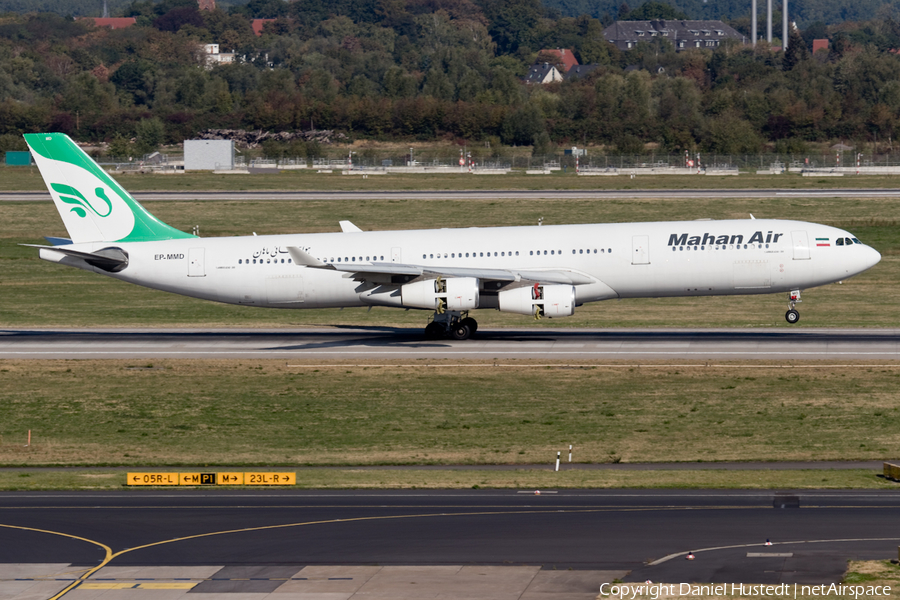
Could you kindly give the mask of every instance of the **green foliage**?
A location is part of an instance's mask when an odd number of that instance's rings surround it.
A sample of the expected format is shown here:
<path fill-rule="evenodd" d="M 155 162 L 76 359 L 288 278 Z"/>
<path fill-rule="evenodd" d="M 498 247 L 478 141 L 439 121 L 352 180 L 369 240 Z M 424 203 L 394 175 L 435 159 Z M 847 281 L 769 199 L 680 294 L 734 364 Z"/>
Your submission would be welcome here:
<path fill-rule="evenodd" d="M 130 141 L 122 135 L 117 133 L 110 141 L 108 146 L 107 153 L 108 156 L 121 159 L 130 157 L 132 154 L 132 145 Z"/>
<path fill-rule="evenodd" d="M 823 19 L 808 31 L 793 31 L 785 54 L 727 44 L 714 50 L 698 49 L 675 53 L 670 41 L 658 36 L 623 54 L 604 39 L 602 21 L 587 15 L 554 18 L 535 0 L 457 0 L 337 1 L 324 5 L 313 0 L 256 0 L 229 10 L 197 11 L 194 0 L 138 0 L 123 10 L 139 18 L 139 26 L 112 31 L 51 14 L 12 15 L 0 23 L 0 135 L 54 129 L 96 141 L 136 137 L 135 155 L 212 127 L 274 130 L 335 129 L 361 137 L 457 138 L 475 142 L 495 138 L 505 143 L 528 146 L 553 142 L 605 143 L 621 152 L 640 152 L 650 142 L 666 150 L 747 151 L 833 139 L 888 140 L 900 123 L 900 63 L 889 50 L 900 46 L 900 16 L 888 6 L 873 20 L 830 28 Z M 530 64 L 550 47 L 570 49 L 581 62 L 602 65 L 585 76 L 544 87 L 522 84 Z M 686 0 L 670 6 L 653 2 L 611 9 L 639 18 L 706 15 L 704 5 L 692 10 Z M 234 64 L 207 65 L 200 48 L 202 43 L 216 43 L 239 57 Z M 251 33 L 249 18 L 280 18 L 278 26 L 260 38 Z M 829 55 L 808 56 L 808 35 L 831 37 Z M 309 155 L 309 148 L 271 149 L 288 157 Z"/>
<path fill-rule="evenodd" d="M 619 20 L 628 20 L 675 19 L 689 19 L 687 15 L 668 4 L 649 0 L 626 14 L 619 14 Z"/>
<path fill-rule="evenodd" d="M 154 117 L 150 119 L 141 119 L 136 125 L 136 149 L 139 154 L 147 154 L 156 150 L 165 140 L 165 128 L 162 122 L 159 118 Z"/>
<path fill-rule="evenodd" d="M 549 134 L 545 130 L 537 134 L 534 138 L 532 154 L 534 156 L 548 156 L 554 153 L 555 148 L 551 141 Z"/>

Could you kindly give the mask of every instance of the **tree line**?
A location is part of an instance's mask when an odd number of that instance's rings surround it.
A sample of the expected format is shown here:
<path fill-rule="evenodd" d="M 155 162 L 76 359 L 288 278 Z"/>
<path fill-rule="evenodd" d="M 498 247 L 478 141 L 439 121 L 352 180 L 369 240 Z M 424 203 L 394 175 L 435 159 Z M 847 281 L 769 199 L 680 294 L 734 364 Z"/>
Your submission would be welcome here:
<path fill-rule="evenodd" d="M 632 154 L 651 146 L 667 152 L 698 151 L 737 154 L 772 150 L 801 152 L 808 143 L 832 140 L 868 140 L 891 146 L 900 115 L 900 23 L 889 14 L 877 20 L 829 26 L 823 24 L 793 33 L 786 53 L 726 44 L 714 50 L 696 49 L 677 53 L 667 39 L 656 37 L 628 52 L 620 52 L 602 37 L 602 21 L 588 16 L 549 18 L 537 0 L 307 0 L 256 0 L 224 10 L 201 12 L 188 0 L 138 1 L 126 8 L 139 25 L 114 31 L 50 13 L 5 16 L 0 21 L 0 150 L 23 149 L 22 132 L 58 130 L 85 141 L 109 141 L 113 152 L 137 153 L 192 137 L 206 128 L 280 130 L 334 129 L 356 138 L 489 140 L 534 147 L 537 154 L 559 145 L 605 144 L 610 151 Z M 572 48 L 580 62 L 600 65 L 587 76 L 545 86 L 523 84 L 522 79 L 542 48 Z M 207 65 L 202 45 L 213 42 L 236 55 L 235 64 Z M 830 50 L 811 55 L 811 34 L 830 38 Z M 252 32 L 249 18 L 273 18 L 260 38 Z M 318 150 L 298 142 L 289 151 L 301 156 Z"/>

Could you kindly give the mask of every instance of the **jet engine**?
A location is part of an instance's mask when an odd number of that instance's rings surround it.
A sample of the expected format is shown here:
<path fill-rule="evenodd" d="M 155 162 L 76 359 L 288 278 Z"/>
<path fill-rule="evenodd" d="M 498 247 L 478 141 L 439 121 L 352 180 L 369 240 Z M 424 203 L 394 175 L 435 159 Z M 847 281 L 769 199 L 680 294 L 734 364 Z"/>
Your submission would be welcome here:
<path fill-rule="evenodd" d="M 400 289 L 401 293 L 402 306 L 434 310 L 441 312 L 445 310 L 456 311 L 464 311 L 477 308 L 479 304 L 479 280 L 475 278 L 452 278 L 446 279 L 438 278 L 433 280 L 425 280 L 403 285 Z"/>
<path fill-rule="evenodd" d="M 537 284 L 531 287 L 522 287 L 500 292 L 498 296 L 499 307 L 500 311 L 534 316 L 537 319 L 545 316 L 552 318 L 564 317 L 573 315 L 575 306 L 575 287 L 570 285 L 543 285 Z"/>

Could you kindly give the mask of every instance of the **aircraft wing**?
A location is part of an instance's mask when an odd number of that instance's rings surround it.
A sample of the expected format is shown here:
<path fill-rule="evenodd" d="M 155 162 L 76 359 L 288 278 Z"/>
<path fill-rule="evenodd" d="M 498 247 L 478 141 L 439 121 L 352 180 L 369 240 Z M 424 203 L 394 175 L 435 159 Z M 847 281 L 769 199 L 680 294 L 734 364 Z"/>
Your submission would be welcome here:
<path fill-rule="evenodd" d="M 324 263 L 299 248 L 289 247 L 289 252 L 296 263 L 309 267 L 333 270 L 352 274 L 354 279 L 363 280 L 368 276 L 387 275 L 458 277 L 472 277 L 487 281 L 518 282 L 581 285 L 596 283 L 597 280 L 578 272 L 559 269 L 553 270 L 488 269 L 463 267 L 444 267 L 431 265 L 406 264 L 377 262 L 369 264 L 346 264 Z"/>

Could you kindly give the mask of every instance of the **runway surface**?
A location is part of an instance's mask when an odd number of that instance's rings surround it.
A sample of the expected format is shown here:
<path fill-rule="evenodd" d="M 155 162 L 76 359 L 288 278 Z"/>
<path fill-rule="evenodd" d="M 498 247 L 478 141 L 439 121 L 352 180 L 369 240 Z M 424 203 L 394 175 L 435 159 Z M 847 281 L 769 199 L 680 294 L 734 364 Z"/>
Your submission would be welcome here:
<path fill-rule="evenodd" d="M 543 569 L 624 570 L 629 581 L 703 581 L 832 583 L 839 580 L 848 559 L 882 559 L 895 557 L 900 534 L 886 525 L 900 519 L 900 496 L 892 492 L 830 491 L 789 492 L 696 490 L 692 491 L 566 490 L 472 491 L 302 491 L 63 493 L 0 493 L 0 563 L 69 563 L 87 567 L 124 566 L 371 565 L 459 565 L 538 566 Z M 684 560 L 690 550 L 698 559 Z"/>
<path fill-rule="evenodd" d="M 544 199 L 548 198 L 562 199 L 681 198 L 737 198 L 808 197 L 900 197 L 900 189 L 867 189 L 836 188 L 803 190 L 791 189 L 773 189 L 627 190 L 432 190 L 410 191 L 232 191 L 170 191 L 132 192 L 137 201 L 189 201 L 244 200 L 253 201 L 274 200 L 293 201 L 316 200 L 369 200 L 378 199 L 425 200 Z M 21 192 L 0 192 L 0 201 L 51 201 L 47 191 L 25 191 Z"/>
<path fill-rule="evenodd" d="M 785 363 L 792 360 L 884 361 L 900 359 L 900 329 L 802 329 L 798 328 L 682 330 L 588 329 L 481 330 L 470 341 L 425 340 L 421 329 L 379 328 L 335 328 L 283 330 L 156 330 L 144 329 L 0 330 L 0 359 L 27 359 L 242 358 L 314 360 L 396 360 L 447 359 L 470 360 L 517 359 L 560 361 L 613 361 L 700 360 L 707 361 L 764 360 Z"/>

